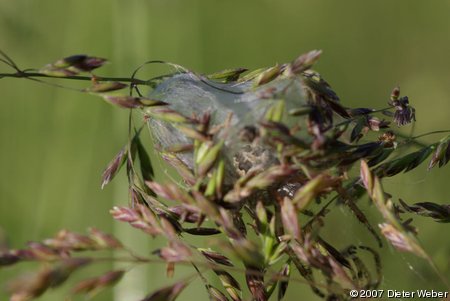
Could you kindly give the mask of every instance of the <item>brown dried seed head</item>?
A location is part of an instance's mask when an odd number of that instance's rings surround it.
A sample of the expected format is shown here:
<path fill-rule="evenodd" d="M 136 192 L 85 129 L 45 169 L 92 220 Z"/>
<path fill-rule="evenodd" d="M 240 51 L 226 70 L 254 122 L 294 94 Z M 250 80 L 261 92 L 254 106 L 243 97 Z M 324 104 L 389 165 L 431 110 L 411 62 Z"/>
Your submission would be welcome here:
<path fill-rule="evenodd" d="M 119 82 L 103 82 L 101 83 L 96 83 L 91 87 L 87 88 L 83 90 L 84 92 L 95 93 L 102 93 L 114 91 L 122 89 L 128 86 L 129 85 Z"/>
<path fill-rule="evenodd" d="M 110 210 L 110 214 L 112 215 L 114 219 L 126 222 L 132 222 L 136 221 L 140 218 L 139 217 L 138 213 L 134 210 L 126 207 L 121 207 L 115 206 Z"/>
<path fill-rule="evenodd" d="M 112 180 L 126 160 L 126 156 L 128 152 L 127 148 L 123 147 L 119 152 L 111 161 L 108 165 L 106 169 L 104 171 L 102 175 L 102 182 L 101 187 L 102 189 Z"/>
<path fill-rule="evenodd" d="M 96 228 L 90 228 L 89 230 L 90 238 L 94 240 L 100 247 L 115 249 L 119 249 L 124 247 L 123 246 L 121 242 L 113 236 L 109 234 L 103 232 Z"/>
<path fill-rule="evenodd" d="M 185 282 L 178 282 L 170 286 L 162 288 L 154 292 L 143 299 L 140 301 L 174 301 L 181 292 L 187 285 L 187 283 Z"/>
<path fill-rule="evenodd" d="M 219 290 L 214 287 L 209 285 L 208 288 L 208 292 L 210 296 L 210 300 L 217 301 L 228 301 L 227 297 Z"/>
<path fill-rule="evenodd" d="M 298 222 L 297 212 L 291 200 L 287 197 L 286 196 L 283 200 L 281 207 L 281 214 L 282 222 L 283 226 L 286 231 L 293 239 L 298 240 L 300 239 L 300 230 Z"/>
<path fill-rule="evenodd" d="M 211 250 L 203 249 L 199 249 L 203 256 L 209 260 L 215 263 L 224 265 L 229 266 L 233 266 L 232 262 L 225 256 L 217 252 L 215 252 Z"/>

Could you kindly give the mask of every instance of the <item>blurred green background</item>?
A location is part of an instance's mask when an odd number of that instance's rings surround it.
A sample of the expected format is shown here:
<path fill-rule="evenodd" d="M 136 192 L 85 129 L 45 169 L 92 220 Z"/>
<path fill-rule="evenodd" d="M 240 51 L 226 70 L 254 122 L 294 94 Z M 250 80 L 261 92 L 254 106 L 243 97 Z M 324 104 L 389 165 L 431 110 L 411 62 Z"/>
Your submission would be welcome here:
<path fill-rule="evenodd" d="M 203 73 L 234 67 L 256 68 L 286 62 L 311 49 L 322 49 L 324 53 L 316 68 L 329 82 L 347 106 L 384 107 L 394 86 L 399 84 L 417 110 L 416 134 L 438 129 L 449 129 L 450 96 L 450 1 L 374 1 L 226 0 L 140 0 L 55 1 L 49 0 L 0 0 L 0 48 L 9 54 L 22 68 L 39 67 L 67 55 L 85 53 L 108 58 L 112 63 L 101 69 L 98 75 L 129 76 L 135 67 L 147 60 L 158 59 L 174 62 Z M 105 166 L 127 140 L 127 111 L 110 106 L 97 98 L 24 80 L 4 78 L 0 80 L 0 227 L 6 234 L 11 247 L 20 248 L 29 240 L 39 240 L 52 236 L 61 228 L 82 232 L 91 225 L 113 233 L 144 255 L 155 248 L 158 243 L 112 220 L 107 211 L 114 205 L 127 203 L 126 183 L 124 173 L 104 190 L 100 190 L 100 176 Z M 424 201 L 449 202 L 450 168 L 434 170 L 428 173 L 424 164 L 414 172 L 384 181 L 386 190 L 410 203 Z M 382 289 L 409 290 L 431 288 L 443 290 L 444 286 L 425 262 L 385 247 L 382 252 L 385 275 Z M 163 265 L 135 268 L 116 290 L 100 294 L 93 300 L 138 300 L 151 290 L 172 281 L 165 278 Z M 415 224 L 420 229 L 419 238 L 443 274 L 450 279 L 450 241 L 447 225 L 416 217 Z M 334 237 L 337 247 L 345 247 L 349 241 L 374 244 L 366 230 L 347 211 L 338 209 L 329 218 L 332 223 L 325 230 L 325 237 Z M 291 283 L 286 300 L 316 300 L 305 284 Z M 208 300 L 202 285 L 198 280 L 178 300 Z M 32 265 L 0 270 L 0 286 L 4 286 L 7 279 Z M 40 300 L 62 300 L 70 286 L 66 285 L 44 296 Z M 375 224 L 379 219 L 379 213 L 364 200 L 361 205 Z M 110 267 L 105 265 L 82 272 L 77 277 L 95 276 Z M 437 141 L 443 136 L 437 135 L 423 141 Z M 6 295 L 0 293 L 0 300 L 6 300 Z M 0 66 L 2 72 L 9 71 L 5 66 Z"/>

